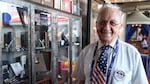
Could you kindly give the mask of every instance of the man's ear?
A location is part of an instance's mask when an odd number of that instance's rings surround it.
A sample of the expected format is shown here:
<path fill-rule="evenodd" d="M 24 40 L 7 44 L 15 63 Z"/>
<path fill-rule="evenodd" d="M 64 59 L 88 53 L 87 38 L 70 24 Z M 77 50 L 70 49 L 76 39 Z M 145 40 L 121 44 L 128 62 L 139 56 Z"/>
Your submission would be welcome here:
<path fill-rule="evenodd" d="M 126 15 L 125 13 L 121 13 L 121 20 L 120 31 L 123 31 L 125 26 L 126 26 L 126 21 L 125 23 Z"/>
<path fill-rule="evenodd" d="M 123 29 L 123 24 L 121 24 L 120 27 L 119 31 L 122 31 Z"/>

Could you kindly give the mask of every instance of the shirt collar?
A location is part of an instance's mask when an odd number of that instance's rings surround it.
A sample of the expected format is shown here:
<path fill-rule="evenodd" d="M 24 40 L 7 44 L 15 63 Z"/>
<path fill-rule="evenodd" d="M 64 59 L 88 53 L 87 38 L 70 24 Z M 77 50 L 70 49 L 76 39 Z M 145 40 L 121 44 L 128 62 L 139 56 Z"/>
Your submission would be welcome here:
<path fill-rule="evenodd" d="M 114 41 L 109 44 L 114 50 L 115 48 L 116 42 L 118 38 L 117 37 Z M 100 49 L 103 45 L 100 39 L 98 42 L 98 49 Z"/>

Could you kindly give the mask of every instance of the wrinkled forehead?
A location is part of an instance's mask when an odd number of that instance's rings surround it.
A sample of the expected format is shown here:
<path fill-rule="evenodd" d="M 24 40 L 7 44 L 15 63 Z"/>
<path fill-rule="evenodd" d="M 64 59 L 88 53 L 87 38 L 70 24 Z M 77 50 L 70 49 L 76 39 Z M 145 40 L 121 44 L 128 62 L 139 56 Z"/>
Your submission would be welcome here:
<path fill-rule="evenodd" d="M 102 19 L 122 19 L 122 16 L 123 12 L 118 9 L 112 8 L 102 8 L 99 12 L 97 20 Z"/>

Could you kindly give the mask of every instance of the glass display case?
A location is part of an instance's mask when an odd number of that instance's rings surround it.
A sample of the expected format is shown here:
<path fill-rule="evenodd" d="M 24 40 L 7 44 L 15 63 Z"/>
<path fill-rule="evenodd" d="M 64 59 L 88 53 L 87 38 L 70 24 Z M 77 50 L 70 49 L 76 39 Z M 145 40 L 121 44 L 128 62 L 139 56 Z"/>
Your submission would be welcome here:
<path fill-rule="evenodd" d="M 54 8 L 67 12 L 77 15 L 80 15 L 79 2 L 79 0 L 54 0 Z"/>
<path fill-rule="evenodd" d="M 29 84 L 29 67 L 28 69 L 29 63 L 29 50 L 30 50 L 28 46 L 30 46 L 29 41 L 30 37 L 29 36 L 29 32 L 28 32 L 30 27 L 29 22 L 29 5 L 19 1 L 17 2 L 21 4 L 17 4 L 0 1 L 1 7 L 0 11 L 1 19 L 0 17 L 1 27 L 0 25 L 1 33 L 1 41 L 0 39 L 1 47 L 1 59 L 2 81 L 0 78 L 1 84 L 16 84 L 20 83 Z"/>
<path fill-rule="evenodd" d="M 81 40 L 83 39 L 80 38 L 82 34 L 81 30 L 82 32 L 81 26 L 82 22 L 81 24 L 81 19 L 79 18 L 73 18 L 72 21 L 72 29 L 71 30 L 72 34 L 71 32 L 72 39 L 71 43 L 72 41 L 72 55 L 71 60 L 72 58 L 71 63 L 72 61 L 72 65 L 71 68 L 72 66 L 72 71 L 73 71 L 76 64 L 76 62 L 78 58 L 81 48 L 82 44 L 81 46 L 82 42 Z"/>
<path fill-rule="evenodd" d="M 71 21 L 72 26 L 71 33 L 71 40 L 72 38 L 71 43 L 71 49 L 70 64 L 70 76 L 69 74 L 70 78 L 69 76 L 70 80 L 70 83 L 73 84 L 75 84 L 71 81 L 74 81 L 74 77 L 73 79 L 71 75 L 74 70 L 74 69 L 76 65 L 77 60 L 79 56 L 82 46 L 82 37 L 81 39 L 82 33 L 82 28 L 81 30 L 82 26 L 81 28 L 82 25 L 81 18 L 72 18 Z"/>
<path fill-rule="evenodd" d="M 69 13 L 59 10 L 51 8 L 51 7 L 29 1 L 14 0 L 14 1 L 10 0 L 4 1 L 6 0 L 1 0 L 0 2 L 1 6 L 0 13 L 0 64 L 0 74 L 2 78 L 0 80 L 0 84 L 22 84 L 20 83 L 27 84 L 60 84 L 64 83 L 71 84 L 72 80 L 72 79 L 71 75 L 79 55 L 80 50 L 82 46 L 81 26 L 81 18 L 80 16 Z"/>
<path fill-rule="evenodd" d="M 58 15 L 57 18 L 57 30 L 58 40 L 57 38 L 58 42 L 58 52 L 59 50 L 58 57 L 58 66 L 59 64 L 58 71 L 58 78 L 62 79 L 64 83 L 67 82 L 68 82 L 69 68 L 69 59 L 70 51 L 69 53 L 70 38 L 69 31 L 70 33 L 69 28 L 69 19 L 70 21 L 69 17 L 64 16 L 60 15 Z"/>
<path fill-rule="evenodd" d="M 51 69 L 51 63 L 52 51 L 51 47 L 52 37 L 52 29 L 51 25 L 52 25 L 51 21 L 52 17 L 51 19 L 51 13 L 49 13 L 49 12 L 46 8 L 38 6 L 33 6 L 31 10 L 33 10 L 32 15 L 35 16 L 31 18 L 33 21 L 33 33 L 31 35 L 33 39 L 32 38 L 33 46 L 32 45 L 34 52 L 33 57 L 35 60 L 33 61 L 34 65 L 32 69 L 33 69 L 33 76 L 35 79 L 36 83 L 40 83 L 40 81 L 42 81 L 47 78 L 48 79 L 50 79 L 46 82 L 50 84 L 51 82 L 50 76 L 51 74 L 50 75 Z"/>
<path fill-rule="evenodd" d="M 62 79 L 63 84 L 64 83 L 71 84 L 72 80 L 71 81 L 72 77 L 71 78 L 72 71 L 73 71 L 76 64 L 76 62 L 78 58 L 81 47 L 81 34 L 82 36 L 81 31 L 81 19 L 79 18 L 74 18 L 71 16 L 66 16 L 58 15 L 57 18 L 57 28 L 58 40 L 57 38 L 58 44 L 58 66 L 59 64 L 58 71 L 58 78 Z"/>
<path fill-rule="evenodd" d="M 80 9 L 79 4 L 80 6 L 80 1 L 78 0 L 72 0 L 72 13 L 78 15 L 80 15 Z"/>

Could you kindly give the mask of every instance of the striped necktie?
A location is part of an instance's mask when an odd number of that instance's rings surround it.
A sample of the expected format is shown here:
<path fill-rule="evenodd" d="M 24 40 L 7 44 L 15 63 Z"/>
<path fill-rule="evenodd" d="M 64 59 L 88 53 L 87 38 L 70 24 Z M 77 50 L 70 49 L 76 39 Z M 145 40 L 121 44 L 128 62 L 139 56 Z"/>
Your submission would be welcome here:
<path fill-rule="evenodd" d="M 105 80 L 106 82 L 104 74 L 105 75 L 106 74 L 107 64 L 107 54 L 106 53 L 109 48 L 109 46 L 104 46 L 100 48 L 102 49 L 102 51 L 100 55 L 100 58 L 98 59 L 96 64 L 94 68 L 93 67 L 92 76 L 92 84 L 105 84 Z"/>

